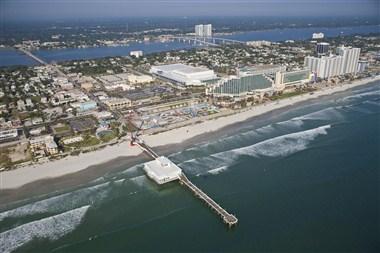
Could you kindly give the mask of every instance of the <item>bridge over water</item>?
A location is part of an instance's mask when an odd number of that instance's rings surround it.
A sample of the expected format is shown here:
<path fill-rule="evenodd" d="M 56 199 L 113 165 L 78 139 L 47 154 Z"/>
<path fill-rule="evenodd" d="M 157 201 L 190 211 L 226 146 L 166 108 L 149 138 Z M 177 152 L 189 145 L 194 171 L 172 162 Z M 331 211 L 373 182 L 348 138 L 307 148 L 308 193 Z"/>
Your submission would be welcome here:
<path fill-rule="evenodd" d="M 212 37 L 206 38 L 206 37 L 186 36 L 167 36 L 166 38 L 170 40 L 177 40 L 181 42 L 186 42 L 203 45 L 210 46 L 219 46 L 222 44 L 244 44 L 247 42 L 242 41 L 224 38 Z"/>
<path fill-rule="evenodd" d="M 59 68 L 53 65 L 51 65 L 45 61 L 35 55 L 29 51 L 21 47 L 17 47 L 16 49 L 17 49 L 23 53 L 37 62 L 43 65 L 48 66 L 52 66 L 57 73 L 61 76 L 67 77 L 67 75 L 62 72 Z"/>

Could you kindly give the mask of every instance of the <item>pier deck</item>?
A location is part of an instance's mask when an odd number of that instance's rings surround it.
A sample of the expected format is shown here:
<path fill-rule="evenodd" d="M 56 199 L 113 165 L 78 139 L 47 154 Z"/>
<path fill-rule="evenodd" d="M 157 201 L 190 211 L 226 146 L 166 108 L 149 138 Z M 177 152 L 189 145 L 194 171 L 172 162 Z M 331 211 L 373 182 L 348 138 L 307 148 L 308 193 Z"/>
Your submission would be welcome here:
<path fill-rule="evenodd" d="M 233 215 L 229 213 L 205 193 L 190 181 L 182 171 L 181 173 L 178 179 L 179 179 L 180 183 L 185 186 L 191 191 L 192 191 L 194 195 L 200 199 L 209 207 L 216 213 L 221 217 L 222 221 L 230 227 L 234 226 L 238 223 L 238 219 Z M 135 143 L 144 151 L 154 159 L 156 159 L 160 156 L 153 151 L 153 149 L 142 141 L 136 138 L 136 142 Z"/>
<path fill-rule="evenodd" d="M 183 173 L 180 177 L 180 182 L 193 192 L 195 196 L 196 196 L 206 203 L 207 205 L 221 217 L 224 223 L 225 223 L 230 227 L 237 224 L 238 223 L 238 219 L 233 215 L 229 213 L 205 193 L 191 182 Z"/>

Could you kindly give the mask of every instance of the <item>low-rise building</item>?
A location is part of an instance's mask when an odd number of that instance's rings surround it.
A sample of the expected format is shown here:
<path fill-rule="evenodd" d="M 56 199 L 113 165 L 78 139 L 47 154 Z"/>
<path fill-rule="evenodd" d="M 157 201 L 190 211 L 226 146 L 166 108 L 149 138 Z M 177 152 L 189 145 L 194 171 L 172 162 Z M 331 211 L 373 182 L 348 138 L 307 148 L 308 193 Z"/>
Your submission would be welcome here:
<path fill-rule="evenodd" d="M 46 135 L 42 136 L 34 137 L 29 140 L 30 148 L 33 153 L 37 153 L 39 154 L 41 153 L 38 151 L 44 150 L 46 155 L 50 155 L 57 154 L 58 152 L 58 147 L 55 141 L 54 142 L 54 137 L 50 135 Z"/>
<path fill-rule="evenodd" d="M 66 77 L 57 77 L 53 79 L 55 85 L 59 86 L 61 89 L 68 90 L 73 89 L 73 84 L 70 82 L 69 81 Z"/>
<path fill-rule="evenodd" d="M 312 35 L 312 39 L 323 39 L 324 37 L 324 33 L 320 32 L 321 33 L 313 33 Z"/>
<path fill-rule="evenodd" d="M 132 101 L 126 98 L 112 98 L 104 102 L 111 110 L 120 109 L 126 108 L 132 106 Z"/>
<path fill-rule="evenodd" d="M 262 40 L 260 41 L 248 41 L 245 43 L 249 46 L 255 47 L 270 46 L 271 44 L 271 42 L 269 41 Z"/>
<path fill-rule="evenodd" d="M 110 91 L 118 89 L 122 89 L 123 91 L 132 90 L 134 89 L 134 87 L 128 84 L 124 81 L 118 81 L 120 82 L 104 83 L 103 84 L 104 88 L 108 91 Z"/>
<path fill-rule="evenodd" d="M 87 90 L 87 91 L 92 89 L 93 87 L 93 83 L 89 82 L 84 82 L 80 84 L 81 88 Z"/>
<path fill-rule="evenodd" d="M 182 173 L 182 171 L 177 165 L 173 163 L 167 158 L 163 156 L 161 156 L 152 161 L 148 162 L 144 164 L 144 170 L 150 178 L 156 182 L 156 183 L 161 184 L 167 183 L 178 179 Z"/>
<path fill-rule="evenodd" d="M 17 101 L 17 107 L 18 111 L 19 111 L 21 112 L 26 110 L 26 106 L 24 101 L 20 99 L 20 100 Z"/>
<path fill-rule="evenodd" d="M 213 70 L 208 69 L 204 67 L 195 67 L 187 65 L 181 64 L 168 64 L 170 65 L 151 66 L 150 73 L 154 74 L 160 77 L 178 84 L 188 86 L 195 86 L 204 85 L 210 82 L 212 82 L 219 78 L 217 76 Z"/>
<path fill-rule="evenodd" d="M 146 83 L 152 82 L 153 80 L 153 78 L 151 76 L 147 75 L 139 75 L 130 74 L 127 78 L 128 82 L 135 84 Z"/>
<path fill-rule="evenodd" d="M 103 119 L 112 118 L 113 116 L 111 112 L 107 111 L 103 111 L 99 112 L 95 112 L 93 115 L 99 120 L 99 119 Z"/>
<path fill-rule="evenodd" d="M 79 113 L 93 110 L 97 109 L 97 103 L 95 101 L 91 100 L 87 101 L 78 103 L 72 103 L 71 106 L 75 108 L 76 108 Z"/>
<path fill-rule="evenodd" d="M 275 86 L 276 90 L 282 90 L 290 86 L 297 86 L 302 85 L 308 82 L 310 82 L 311 78 L 311 73 L 309 69 L 302 69 L 304 70 L 300 70 L 285 72 L 277 72 L 276 75 L 275 82 Z"/>
<path fill-rule="evenodd" d="M 90 100 L 89 99 L 89 97 L 84 93 L 78 89 L 74 89 L 70 91 L 60 91 L 54 94 L 54 96 L 51 102 L 54 106 L 66 104 L 78 101 L 81 102 Z"/>
<path fill-rule="evenodd" d="M 134 57 L 138 58 L 142 56 L 143 56 L 143 51 L 139 50 L 135 50 L 137 51 L 132 51 L 130 52 L 130 56 L 134 56 Z"/>
<path fill-rule="evenodd" d="M 32 124 L 34 125 L 38 125 L 43 123 L 44 122 L 42 118 L 40 117 L 35 117 L 31 119 Z"/>
<path fill-rule="evenodd" d="M 46 127 L 45 126 L 41 126 L 41 127 L 34 128 L 29 130 L 29 134 L 33 136 L 37 136 L 41 134 L 41 133 L 46 131 Z"/>
<path fill-rule="evenodd" d="M 34 104 L 30 98 L 28 98 L 24 101 L 26 102 L 26 106 L 29 107 L 33 107 L 34 105 Z"/>
<path fill-rule="evenodd" d="M 18 134 L 18 130 L 14 128 L 10 129 L 0 129 L 0 143 L 12 141 L 17 140 L 19 136 Z"/>

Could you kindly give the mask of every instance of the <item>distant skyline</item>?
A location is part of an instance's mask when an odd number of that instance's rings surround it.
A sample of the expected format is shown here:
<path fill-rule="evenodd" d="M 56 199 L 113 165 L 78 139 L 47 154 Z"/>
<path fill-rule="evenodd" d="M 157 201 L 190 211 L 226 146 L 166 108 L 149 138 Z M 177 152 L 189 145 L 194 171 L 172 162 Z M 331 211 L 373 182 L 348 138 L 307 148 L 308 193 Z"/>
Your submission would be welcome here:
<path fill-rule="evenodd" d="M 139 0 L 137 1 L 131 0 L 20 0 L 0 0 L 0 8 L 1 22 L 23 20 L 52 20 L 97 18 L 146 17 L 150 16 L 159 17 L 202 16 L 286 16 L 294 17 L 297 16 L 309 16 L 313 17 L 322 16 L 334 16 L 338 17 L 347 16 L 366 16 L 370 17 L 379 16 L 380 1 L 376 0 L 227 0 Z"/>

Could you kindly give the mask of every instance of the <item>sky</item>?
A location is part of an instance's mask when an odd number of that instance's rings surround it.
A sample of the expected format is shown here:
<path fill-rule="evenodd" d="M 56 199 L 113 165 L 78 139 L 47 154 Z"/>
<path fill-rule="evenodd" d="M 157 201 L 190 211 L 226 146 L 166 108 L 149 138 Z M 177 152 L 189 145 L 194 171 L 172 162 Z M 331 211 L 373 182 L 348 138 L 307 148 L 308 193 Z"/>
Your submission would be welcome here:
<path fill-rule="evenodd" d="M 379 16 L 380 4 L 380 0 L 0 0 L 0 8 L 1 22 L 5 22 L 9 20 L 40 20 L 70 19 L 102 18 L 125 17 L 147 17 L 152 16 L 156 17 L 193 16 L 302 16 Z"/>

